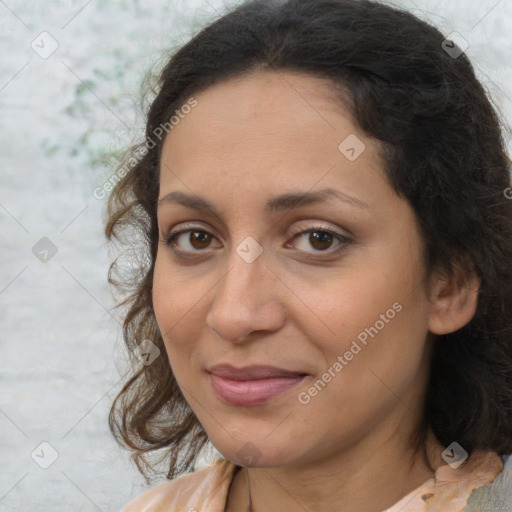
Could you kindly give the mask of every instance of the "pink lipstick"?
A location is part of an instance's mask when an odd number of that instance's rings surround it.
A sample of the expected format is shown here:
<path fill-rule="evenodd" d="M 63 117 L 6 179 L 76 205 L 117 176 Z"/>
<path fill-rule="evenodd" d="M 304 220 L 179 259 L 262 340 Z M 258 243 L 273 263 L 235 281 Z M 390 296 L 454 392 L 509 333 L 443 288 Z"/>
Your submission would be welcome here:
<path fill-rule="evenodd" d="M 208 370 L 213 389 L 222 401 L 230 405 L 239 406 L 251 406 L 264 404 L 282 394 L 299 383 L 306 377 L 306 373 L 286 370 L 270 366 L 252 366 L 241 368 L 235 368 L 229 365 L 216 365 Z"/>

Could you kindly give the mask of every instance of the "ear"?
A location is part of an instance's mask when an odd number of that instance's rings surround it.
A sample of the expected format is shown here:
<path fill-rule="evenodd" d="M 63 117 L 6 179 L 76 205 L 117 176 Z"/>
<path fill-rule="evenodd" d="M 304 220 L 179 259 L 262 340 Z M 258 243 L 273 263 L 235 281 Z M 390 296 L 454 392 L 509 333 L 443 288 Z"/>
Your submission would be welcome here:
<path fill-rule="evenodd" d="M 480 278 L 476 275 L 472 264 L 466 261 L 466 265 L 455 265 L 452 274 L 442 274 L 436 273 L 432 276 L 431 291 L 431 299 L 432 305 L 429 320 L 429 329 L 433 334 L 442 335 L 453 332 L 465 326 L 473 317 L 476 311 L 478 300 L 478 294 L 481 282 Z"/>

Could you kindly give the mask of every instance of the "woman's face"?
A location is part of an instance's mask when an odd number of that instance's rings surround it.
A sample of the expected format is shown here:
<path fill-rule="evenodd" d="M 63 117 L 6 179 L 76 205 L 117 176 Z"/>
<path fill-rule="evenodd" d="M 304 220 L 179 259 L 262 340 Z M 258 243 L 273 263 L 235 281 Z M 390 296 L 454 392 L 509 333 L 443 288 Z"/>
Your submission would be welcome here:
<path fill-rule="evenodd" d="M 215 85 L 195 96 L 198 104 L 168 133 L 162 155 L 158 217 L 160 240 L 155 266 L 153 290 L 154 309 L 174 375 L 185 397 L 216 448 L 228 459 L 240 465 L 267 467 L 326 460 L 363 442 L 369 451 L 394 437 L 405 441 L 417 425 L 422 397 L 426 386 L 430 353 L 426 340 L 431 309 L 425 290 L 421 239 L 411 206 L 396 194 L 386 180 L 376 141 L 361 133 L 333 95 L 328 82 L 316 77 L 292 72 L 258 72 Z M 213 368 L 219 365 L 228 365 L 228 371 Z M 165 241 L 179 231 L 172 244 Z"/>

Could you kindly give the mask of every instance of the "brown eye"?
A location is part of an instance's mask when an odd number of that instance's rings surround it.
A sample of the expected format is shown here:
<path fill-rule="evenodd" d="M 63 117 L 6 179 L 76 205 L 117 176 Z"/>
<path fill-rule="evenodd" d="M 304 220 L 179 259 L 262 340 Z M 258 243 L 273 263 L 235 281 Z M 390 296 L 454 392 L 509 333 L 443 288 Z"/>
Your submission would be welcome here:
<path fill-rule="evenodd" d="M 192 246 L 197 249 L 202 249 L 206 248 L 209 244 L 211 240 L 211 235 L 205 232 L 197 231 L 190 231 L 189 241 Z"/>
<path fill-rule="evenodd" d="M 340 234 L 325 229 L 313 228 L 312 229 L 301 231 L 295 234 L 294 239 L 296 239 L 300 242 L 294 245 L 302 251 L 308 253 L 325 252 L 333 253 L 347 245 L 350 241 L 348 238 Z M 332 246 L 334 242 L 338 242 L 334 250 L 328 251 Z M 311 248 L 315 249 L 312 252 Z"/>
<path fill-rule="evenodd" d="M 311 246 L 318 250 L 322 250 L 327 249 L 331 246 L 334 238 L 332 234 L 327 232 L 318 231 L 310 232 L 309 241 L 311 244 Z"/>
<path fill-rule="evenodd" d="M 202 230 L 187 229 L 177 232 L 169 236 L 166 240 L 166 244 L 173 247 L 178 246 L 176 250 L 186 252 L 193 252 L 202 250 L 208 248 L 214 236 L 207 232 Z"/>

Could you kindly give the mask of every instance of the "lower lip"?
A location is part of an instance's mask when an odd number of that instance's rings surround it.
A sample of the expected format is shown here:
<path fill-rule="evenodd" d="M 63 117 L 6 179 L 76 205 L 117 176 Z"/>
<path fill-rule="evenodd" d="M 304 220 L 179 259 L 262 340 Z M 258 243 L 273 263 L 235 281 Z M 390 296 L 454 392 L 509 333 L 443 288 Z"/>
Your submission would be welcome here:
<path fill-rule="evenodd" d="M 270 378 L 243 381 L 231 379 L 210 374 L 211 383 L 214 390 L 222 401 L 230 405 L 241 406 L 251 406 L 263 404 L 277 397 L 304 380 L 305 376 Z"/>

